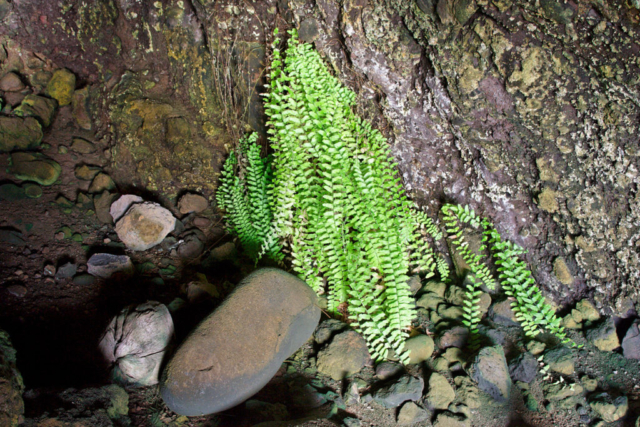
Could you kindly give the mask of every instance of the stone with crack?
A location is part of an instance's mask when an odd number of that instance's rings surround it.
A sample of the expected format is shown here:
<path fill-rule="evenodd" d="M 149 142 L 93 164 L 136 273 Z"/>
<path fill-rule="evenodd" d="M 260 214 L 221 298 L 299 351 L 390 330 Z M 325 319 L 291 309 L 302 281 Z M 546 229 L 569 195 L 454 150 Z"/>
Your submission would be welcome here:
<path fill-rule="evenodd" d="M 165 354 L 173 339 L 174 329 L 172 318 L 166 306 L 157 302 L 151 301 L 140 305 L 127 307 L 113 318 L 100 340 L 99 348 L 104 358 L 112 366 L 112 377 L 117 382 L 128 385 L 147 386 L 157 384 L 161 366 Z"/>

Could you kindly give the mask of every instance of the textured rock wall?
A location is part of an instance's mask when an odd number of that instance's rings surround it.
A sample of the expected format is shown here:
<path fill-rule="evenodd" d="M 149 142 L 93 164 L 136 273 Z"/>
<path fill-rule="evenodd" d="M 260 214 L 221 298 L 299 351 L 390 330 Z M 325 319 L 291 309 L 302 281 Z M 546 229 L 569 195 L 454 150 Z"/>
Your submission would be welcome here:
<path fill-rule="evenodd" d="M 311 21 L 319 30 L 315 45 L 326 54 L 361 96 L 363 106 L 373 99 L 380 106 L 383 120 L 376 120 L 379 127 L 388 130 L 407 187 L 418 201 L 435 209 L 444 199 L 469 204 L 493 220 L 505 236 L 530 250 L 528 257 L 538 281 L 560 301 L 567 301 L 589 293 L 605 308 L 624 313 L 637 302 L 640 279 L 638 271 L 640 246 L 640 199 L 638 194 L 640 91 L 639 10 L 623 2 L 592 2 L 428 1 L 318 1 L 315 6 L 299 5 L 293 14 L 298 22 Z"/>
<path fill-rule="evenodd" d="M 623 313 L 637 302 L 640 285 L 640 201 L 637 190 L 640 149 L 640 13 L 635 2 L 587 0 L 554 1 L 464 0 L 267 0 L 261 1 L 211 0 L 139 2 L 123 0 L 54 3 L 38 0 L 0 1 L 4 53 L 18 47 L 34 52 L 31 60 L 70 68 L 86 86 L 98 135 L 110 141 L 113 170 L 132 172 L 138 185 L 162 192 L 175 192 L 187 186 L 213 189 L 227 148 L 244 126 L 264 132 L 264 121 L 258 95 L 274 27 L 299 29 L 302 40 L 313 42 L 345 84 L 357 91 L 360 112 L 389 137 L 408 190 L 434 217 L 443 201 L 467 203 L 492 220 L 507 238 L 529 249 L 527 258 L 540 285 L 560 303 L 592 295 L 601 307 Z M 35 68 L 24 62 L 22 71 Z"/>

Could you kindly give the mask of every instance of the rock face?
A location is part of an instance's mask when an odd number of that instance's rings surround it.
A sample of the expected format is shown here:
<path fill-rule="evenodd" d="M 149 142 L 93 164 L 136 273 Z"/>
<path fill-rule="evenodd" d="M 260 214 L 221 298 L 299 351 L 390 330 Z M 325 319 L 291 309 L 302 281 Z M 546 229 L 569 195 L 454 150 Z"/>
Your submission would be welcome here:
<path fill-rule="evenodd" d="M 134 266 L 129 257 L 125 255 L 115 255 L 107 253 L 102 253 L 98 254 L 93 254 L 87 263 L 89 274 L 106 279 L 117 273 L 124 274 L 132 274 L 134 271 Z"/>
<path fill-rule="evenodd" d="M 76 79 L 75 75 L 66 69 L 59 69 L 54 72 L 52 77 L 47 86 L 46 90 L 48 95 L 57 100 L 60 106 L 64 106 L 71 103 L 74 90 L 75 89 Z"/>
<path fill-rule="evenodd" d="M 48 127 L 51 123 L 53 119 L 56 107 L 56 102 L 51 99 L 36 95 L 27 95 L 22 101 L 20 106 L 13 111 L 18 115 L 34 117 L 40 121 L 44 127 Z"/>
<path fill-rule="evenodd" d="M 446 349 L 450 347 L 454 347 L 461 348 L 466 344 L 468 335 L 468 329 L 463 326 L 456 326 L 445 330 L 441 333 L 437 339 L 436 343 L 440 349 Z"/>
<path fill-rule="evenodd" d="M 628 412 L 628 400 L 626 396 L 621 396 L 614 399 L 606 393 L 601 393 L 591 397 L 589 403 L 592 409 L 597 413 L 598 413 L 603 420 L 608 423 L 612 423 L 623 417 Z"/>
<path fill-rule="evenodd" d="M 0 80 L 0 90 L 8 92 L 14 92 L 24 90 L 25 86 L 18 75 L 12 72 L 9 72 L 3 76 Z"/>
<path fill-rule="evenodd" d="M 519 381 L 529 383 L 535 378 L 538 370 L 538 364 L 536 359 L 530 352 L 525 352 L 509 363 L 509 369 L 510 375 L 513 381 Z"/>
<path fill-rule="evenodd" d="M 420 422 L 424 422 L 430 418 L 430 413 L 412 402 L 408 402 L 403 405 L 398 414 L 397 420 L 399 425 L 410 425 L 415 424 Z"/>
<path fill-rule="evenodd" d="M 316 304 L 316 296 L 312 289 L 296 277 L 277 269 L 265 268 L 255 272 L 243 280 L 222 305 L 196 328 L 175 354 L 164 371 L 161 387 L 161 394 L 166 404 L 175 412 L 185 415 L 198 415 L 218 412 L 237 405 L 259 391 L 275 374 L 284 360 L 308 340 L 318 323 L 321 313 Z"/>
<path fill-rule="evenodd" d="M 575 370 L 575 357 L 570 349 L 561 346 L 547 351 L 544 356 L 544 360 L 549 366 L 551 370 L 566 375 L 572 375 Z"/>
<path fill-rule="evenodd" d="M 114 221 L 118 221 L 131 206 L 132 204 L 139 203 L 144 201 L 142 197 L 136 195 L 126 194 L 117 199 L 110 207 L 110 214 Z"/>
<path fill-rule="evenodd" d="M 416 401 L 421 398 L 424 387 L 424 382 L 422 378 L 418 378 L 408 375 L 404 375 L 395 382 L 378 390 L 373 397 L 377 403 L 388 408 L 395 408 L 399 406 L 404 402 L 409 401 Z"/>
<path fill-rule="evenodd" d="M 147 302 L 136 307 L 132 306 L 124 309 L 111 321 L 100 341 L 99 347 L 107 362 L 113 366 L 112 375 L 115 381 L 125 384 L 143 386 L 158 384 L 161 365 L 166 352 L 174 336 L 174 328 L 172 318 L 166 306 L 157 302 Z"/>
<path fill-rule="evenodd" d="M 479 389 L 484 391 L 493 397 L 496 401 L 505 402 L 508 398 L 512 385 L 503 349 L 500 347 L 487 347 L 482 349 L 472 364 L 470 375 L 473 380 L 477 382 Z"/>
<path fill-rule="evenodd" d="M 623 339 L 622 344 L 623 353 L 624 357 L 631 359 L 636 359 L 640 360 L 640 331 L 639 329 L 640 321 L 636 320 L 630 327 L 627 331 Z"/>
<path fill-rule="evenodd" d="M 455 399 L 455 393 L 452 387 L 444 376 L 438 373 L 432 373 L 429 379 L 429 390 L 426 399 L 427 404 L 432 408 L 438 410 L 443 410 L 448 408 L 450 403 Z"/>
<path fill-rule="evenodd" d="M 586 334 L 587 339 L 595 345 L 599 349 L 602 351 L 611 351 L 619 347 L 620 343 L 616 332 L 616 328 L 612 318 L 608 318 L 596 327 L 588 331 Z"/>
<path fill-rule="evenodd" d="M 331 376 L 335 380 L 340 380 L 361 370 L 369 358 L 369 354 L 366 345 L 365 341 L 360 334 L 352 330 L 348 330 L 335 336 L 329 345 L 324 349 L 319 352 L 317 359 L 318 372 Z"/>
<path fill-rule="evenodd" d="M 160 243 L 175 227 L 175 219 L 170 211 L 153 202 L 146 202 L 133 205 L 116 224 L 115 229 L 118 236 L 128 248 L 137 251 L 141 251 L 146 250 Z"/>
<path fill-rule="evenodd" d="M 21 423 L 24 411 L 24 403 L 22 399 L 22 394 L 24 390 L 24 385 L 20 374 L 16 366 L 16 352 L 11 343 L 7 332 L 0 330 L 0 425 L 10 427 L 16 427 Z"/>

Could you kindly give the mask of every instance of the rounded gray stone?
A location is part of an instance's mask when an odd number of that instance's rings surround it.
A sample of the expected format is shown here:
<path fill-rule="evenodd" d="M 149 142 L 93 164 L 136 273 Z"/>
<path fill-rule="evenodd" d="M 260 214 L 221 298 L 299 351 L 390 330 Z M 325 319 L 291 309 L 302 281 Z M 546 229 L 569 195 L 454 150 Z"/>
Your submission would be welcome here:
<path fill-rule="evenodd" d="M 307 284 L 296 277 L 278 269 L 264 267 L 245 278 L 228 298 L 191 333 L 170 361 L 164 371 L 161 383 L 161 393 L 164 401 L 170 409 L 179 414 L 190 416 L 215 413 L 236 406 L 256 393 L 275 375 L 283 362 L 310 338 L 319 321 L 321 312 L 317 306 L 315 293 Z"/>

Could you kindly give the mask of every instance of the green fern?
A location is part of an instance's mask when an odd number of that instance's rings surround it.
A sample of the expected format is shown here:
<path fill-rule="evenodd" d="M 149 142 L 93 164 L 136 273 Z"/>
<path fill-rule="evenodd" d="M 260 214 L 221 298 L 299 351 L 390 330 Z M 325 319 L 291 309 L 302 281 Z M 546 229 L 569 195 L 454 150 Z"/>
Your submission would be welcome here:
<path fill-rule="evenodd" d="M 283 255 L 272 225 L 273 219 L 269 201 L 268 186 L 271 181 L 271 161 L 270 157 L 260 158 L 260 147 L 257 143 L 257 133 L 241 139 L 239 157 L 235 152 L 231 151 L 221 173 L 220 185 L 216 195 L 218 207 L 226 213 L 226 223 L 231 233 L 237 235 L 246 254 L 257 262 L 264 255 L 278 262 L 282 261 Z M 240 169 L 243 173 L 236 173 L 236 169 Z"/>
<path fill-rule="evenodd" d="M 476 215 L 474 211 L 467 206 L 445 204 L 442 208 L 446 230 L 454 246 L 459 252 L 471 271 L 466 289 L 467 298 L 464 304 L 464 323 L 470 331 L 470 347 L 474 349 L 480 345 L 478 326 L 481 319 L 479 307 L 480 297 L 480 286 L 484 284 L 490 289 L 494 289 L 495 283 L 486 265 L 482 264 L 482 255 L 473 252 L 464 238 L 463 229 L 466 225 L 483 230 L 482 246 L 478 249 L 480 253 L 488 249 L 493 257 L 498 268 L 500 284 L 507 295 L 513 299 L 512 308 L 516 317 L 521 323 L 525 334 L 530 337 L 534 337 L 545 330 L 553 334 L 566 344 L 576 345 L 567 336 L 560 323 L 561 319 L 556 316 L 553 310 L 545 301 L 524 261 L 517 258 L 526 252 L 523 248 L 508 241 L 503 241 L 491 222 Z"/>
<path fill-rule="evenodd" d="M 437 271 L 448 276 L 447 264 L 436 256 L 428 244 L 428 238 L 438 239 L 442 236 L 428 217 L 415 209 L 404 193 L 399 176 L 385 137 L 353 113 L 355 94 L 332 76 L 320 57 L 309 44 L 299 44 L 296 31 L 291 31 L 285 56 L 279 49 L 280 39 L 275 39 L 267 94 L 265 100 L 273 158 L 274 173 L 270 191 L 275 233 L 290 248 L 293 270 L 316 291 L 327 294 L 329 312 L 337 316 L 342 315 L 350 319 L 354 328 L 364 335 L 373 358 L 377 360 L 384 359 L 391 350 L 405 362 L 408 358 L 403 345 L 415 315 L 415 303 L 408 288 L 408 273 L 418 272 L 430 277 Z"/>

